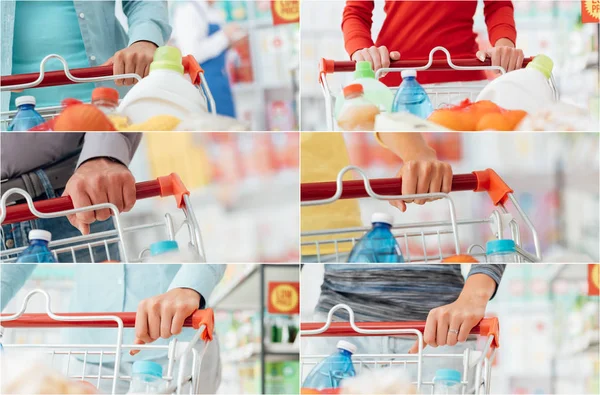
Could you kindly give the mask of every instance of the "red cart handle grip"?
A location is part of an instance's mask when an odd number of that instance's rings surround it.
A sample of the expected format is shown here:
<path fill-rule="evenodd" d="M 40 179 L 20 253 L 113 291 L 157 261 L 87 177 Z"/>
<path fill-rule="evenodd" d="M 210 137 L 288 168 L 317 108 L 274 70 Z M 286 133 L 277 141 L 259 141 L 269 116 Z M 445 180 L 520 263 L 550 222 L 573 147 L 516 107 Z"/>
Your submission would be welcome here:
<path fill-rule="evenodd" d="M 8 328 L 51 328 L 76 327 L 99 328 L 108 328 L 117 327 L 117 322 L 99 319 L 88 321 L 81 320 L 69 321 L 61 321 L 53 319 L 45 313 L 30 313 L 24 314 L 14 320 L 0 322 L 0 326 Z M 205 334 L 202 335 L 203 341 L 212 340 L 214 328 L 214 311 L 210 308 L 197 310 L 184 321 L 184 327 L 191 327 L 198 330 L 202 324 L 206 326 Z M 88 312 L 86 313 L 54 313 L 62 317 L 86 317 L 93 316 L 97 317 L 112 316 L 119 317 L 123 322 L 124 328 L 134 328 L 135 324 L 136 312 Z M 10 314 L 1 314 L 2 319 Z"/>
<path fill-rule="evenodd" d="M 113 76 L 113 66 L 110 65 L 85 68 L 78 68 L 69 70 L 74 77 L 81 78 L 93 78 L 109 76 Z M 53 86 L 74 84 L 77 83 L 69 79 L 63 70 L 44 72 L 44 78 L 40 84 L 34 88 L 39 88 Z M 193 83 L 197 85 L 201 83 L 200 75 L 204 71 L 192 55 L 188 55 L 182 58 L 182 62 L 185 72 L 189 74 Z M 35 81 L 39 76 L 39 72 L 6 76 L 0 77 L 0 86 L 6 86 L 19 85 Z"/>
<path fill-rule="evenodd" d="M 454 174 L 452 180 L 451 191 L 487 191 L 491 198 L 494 205 L 504 204 L 508 198 L 508 194 L 514 192 L 493 169 L 487 169 L 482 171 L 477 171 L 467 174 Z M 335 181 L 329 182 L 305 183 L 301 183 L 301 200 L 302 202 L 328 199 L 336 194 L 337 186 Z M 375 179 L 369 180 L 372 190 L 376 193 L 382 195 L 402 195 L 402 178 L 386 178 L 384 179 Z M 343 187 L 340 199 L 349 199 L 369 197 L 363 180 L 351 180 L 342 182 Z"/>
<path fill-rule="evenodd" d="M 323 58 L 320 61 L 319 69 L 321 74 L 330 74 L 338 72 L 355 72 L 356 61 L 336 61 Z M 417 68 L 428 64 L 429 59 L 402 59 L 400 60 L 391 62 L 389 68 Z M 476 58 L 471 58 L 469 59 L 452 59 L 452 63 L 456 66 L 465 67 L 477 67 L 481 66 L 488 67 L 492 65 L 491 59 L 487 59 L 483 62 Z M 442 59 L 434 59 L 431 66 L 426 70 L 437 71 L 446 71 L 453 70 L 446 58 Z M 533 57 L 523 59 L 523 66 L 525 66 L 533 60 Z"/>
<path fill-rule="evenodd" d="M 391 331 L 401 329 L 414 329 L 424 333 L 426 321 L 409 321 L 405 322 L 363 322 L 355 323 L 359 328 L 369 330 Z M 382 334 L 368 334 L 358 333 L 354 330 L 349 322 L 332 322 L 327 330 L 319 334 L 307 334 L 301 333 L 301 337 L 330 337 L 343 336 L 347 337 L 354 336 L 382 336 Z M 483 318 L 476 326 L 471 329 L 470 333 L 488 337 L 492 335 L 494 336 L 492 347 L 499 347 L 499 322 L 497 317 Z M 300 327 L 301 331 L 317 330 L 323 327 L 325 323 L 318 323 L 311 322 L 307 323 L 301 323 Z"/>
<path fill-rule="evenodd" d="M 189 192 L 177 174 L 172 173 L 167 176 L 159 177 L 155 180 L 136 183 L 136 200 L 159 196 L 161 197 L 174 196 L 176 200 L 178 209 L 184 205 L 183 195 L 189 195 Z M 43 213 L 50 213 L 74 209 L 72 199 L 68 196 L 61 197 L 34 202 L 34 207 L 39 211 Z M 7 207 L 5 220 L 1 223 L 3 225 L 21 222 L 37 218 L 29 209 L 28 204 L 24 203 Z"/>

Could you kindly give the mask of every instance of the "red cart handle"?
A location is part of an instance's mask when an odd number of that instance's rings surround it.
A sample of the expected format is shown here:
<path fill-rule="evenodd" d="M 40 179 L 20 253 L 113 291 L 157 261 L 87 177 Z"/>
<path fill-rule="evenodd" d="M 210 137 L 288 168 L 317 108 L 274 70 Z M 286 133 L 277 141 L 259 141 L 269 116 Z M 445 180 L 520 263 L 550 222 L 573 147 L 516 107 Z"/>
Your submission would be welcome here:
<path fill-rule="evenodd" d="M 508 194 L 514 192 L 500 177 L 493 169 L 487 169 L 482 171 L 477 171 L 467 174 L 454 174 L 452 180 L 451 191 L 467 191 L 471 190 L 476 192 L 487 191 L 494 205 L 504 204 L 508 198 Z M 301 202 L 327 199 L 335 195 L 337 188 L 336 181 L 331 182 L 301 183 Z M 386 178 L 384 179 L 375 179 L 369 180 L 370 186 L 375 193 L 382 195 L 402 195 L 402 178 Z M 349 199 L 369 197 L 363 180 L 351 180 L 342 182 L 343 187 L 340 199 Z"/>
<path fill-rule="evenodd" d="M 360 322 L 355 324 L 361 329 L 386 331 L 387 330 L 392 331 L 402 329 L 414 329 L 424 333 L 426 321 L 408 321 L 406 322 Z M 301 337 L 330 337 L 343 336 L 347 337 L 356 336 L 382 336 L 381 334 L 363 333 L 359 333 L 354 330 L 349 322 L 332 322 L 329 328 L 322 333 L 318 334 L 309 334 L 301 333 Z M 499 348 L 499 322 L 497 317 L 483 318 L 473 329 L 469 333 L 487 337 L 493 335 L 492 347 Z M 308 331 L 320 329 L 326 324 L 320 323 L 309 322 L 300 324 L 301 331 Z"/>
<path fill-rule="evenodd" d="M 176 200 L 178 209 L 184 205 L 183 195 L 189 195 L 189 192 L 177 174 L 172 173 L 167 176 L 159 177 L 155 180 L 136 183 L 136 200 L 159 196 L 161 197 L 174 196 Z M 61 197 L 34 202 L 34 207 L 39 211 L 43 213 L 50 213 L 74 209 L 72 199 L 68 196 Z M 28 204 L 24 203 L 7 207 L 5 220 L 1 223 L 3 225 L 21 222 L 37 218 L 29 209 Z"/>
<path fill-rule="evenodd" d="M 76 327 L 99 328 L 108 328 L 117 327 L 117 323 L 114 321 L 103 320 L 99 319 L 91 321 L 61 321 L 51 318 L 47 313 L 30 313 L 23 314 L 18 318 L 14 320 L 0 322 L 0 326 L 8 328 L 51 328 Z M 214 311 L 210 308 L 197 310 L 184 321 L 184 327 L 191 327 L 198 330 L 202 325 L 207 326 L 201 338 L 206 341 L 212 340 L 214 328 Z M 98 317 L 109 316 L 115 316 L 120 318 L 123 322 L 123 327 L 128 328 L 135 328 L 135 312 L 90 312 L 86 313 L 54 313 L 62 317 L 85 317 L 94 316 Z M 2 314 L 0 317 L 6 317 L 11 314 Z"/>
<path fill-rule="evenodd" d="M 68 71 L 75 77 L 80 78 L 93 78 L 109 76 L 113 76 L 113 66 L 111 65 L 93 67 L 72 69 Z M 69 79 L 63 70 L 44 72 L 44 78 L 40 84 L 34 88 L 39 88 L 51 86 L 75 84 L 75 82 Z M 195 85 L 199 85 L 201 82 L 200 74 L 204 71 L 192 55 L 188 55 L 182 58 L 182 62 L 185 72 L 189 74 L 192 81 Z M 32 73 L 6 76 L 0 77 L 0 85 L 5 86 L 20 85 L 36 81 L 39 76 L 39 72 Z"/>
<path fill-rule="evenodd" d="M 331 74 L 337 72 L 355 72 L 356 61 L 336 61 L 323 58 L 320 61 L 319 69 L 321 74 Z M 391 62 L 389 68 L 417 68 L 429 64 L 429 59 L 402 59 L 400 60 Z M 452 59 L 452 63 L 456 66 L 465 67 L 480 67 L 478 66 L 488 67 L 492 65 L 491 59 L 487 59 L 483 62 L 476 58 L 472 58 L 470 59 Z M 449 64 L 447 59 L 434 59 L 431 66 L 426 70 L 437 71 L 445 71 L 454 70 Z M 533 60 L 533 57 L 523 59 L 523 66 L 525 66 Z"/>

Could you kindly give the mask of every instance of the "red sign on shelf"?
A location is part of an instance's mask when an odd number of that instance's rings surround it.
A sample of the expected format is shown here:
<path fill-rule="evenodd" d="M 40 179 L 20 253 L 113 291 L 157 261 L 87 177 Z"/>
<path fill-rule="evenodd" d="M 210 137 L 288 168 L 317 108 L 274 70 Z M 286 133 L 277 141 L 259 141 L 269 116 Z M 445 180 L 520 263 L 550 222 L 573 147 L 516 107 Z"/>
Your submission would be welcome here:
<path fill-rule="evenodd" d="M 600 264 L 588 264 L 588 296 L 600 296 Z"/>
<path fill-rule="evenodd" d="M 268 312 L 272 314 L 284 314 L 286 315 L 299 314 L 299 282 L 270 282 L 268 285 Z"/>
<path fill-rule="evenodd" d="M 300 5 L 298 0 L 275 0 L 271 2 L 271 7 L 273 18 L 273 24 L 276 25 L 290 23 L 298 23 L 300 18 Z"/>
<path fill-rule="evenodd" d="M 582 18 L 582 23 L 600 23 L 600 0 L 581 0 Z"/>

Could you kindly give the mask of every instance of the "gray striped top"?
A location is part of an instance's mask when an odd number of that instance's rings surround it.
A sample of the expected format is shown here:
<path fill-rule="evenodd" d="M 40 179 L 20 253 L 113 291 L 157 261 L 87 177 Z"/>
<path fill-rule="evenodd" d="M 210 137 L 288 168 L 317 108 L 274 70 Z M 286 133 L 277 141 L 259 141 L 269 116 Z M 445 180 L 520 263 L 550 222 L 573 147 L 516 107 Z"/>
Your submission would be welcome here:
<path fill-rule="evenodd" d="M 324 279 L 316 311 L 326 313 L 334 306 L 341 303 L 349 305 L 355 313 L 355 321 L 424 321 L 431 309 L 454 302 L 460 294 L 465 281 L 459 264 L 431 264 L 425 265 L 397 264 L 327 264 L 325 268 Z M 506 264 L 473 264 L 468 275 L 482 273 L 489 276 L 499 285 Z M 346 310 L 337 310 L 336 315 L 337 319 L 348 320 Z"/>

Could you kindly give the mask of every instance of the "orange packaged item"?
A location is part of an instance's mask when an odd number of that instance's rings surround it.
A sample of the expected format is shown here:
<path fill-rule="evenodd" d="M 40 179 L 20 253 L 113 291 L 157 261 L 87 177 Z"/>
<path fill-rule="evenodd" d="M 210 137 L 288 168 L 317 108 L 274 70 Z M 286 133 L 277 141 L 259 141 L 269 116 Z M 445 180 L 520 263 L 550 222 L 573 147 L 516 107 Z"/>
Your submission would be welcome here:
<path fill-rule="evenodd" d="M 476 102 L 472 102 L 467 98 L 458 105 L 451 107 L 435 110 L 428 119 L 433 122 L 450 129 L 460 131 L 482 131 L 487 130 L 510 131 L 515 130 L 518 125 L 527 114 L 524 110 L 505 110 L 494 103 L 490 101 L 484 100 Z"/>
<path fill-rule="evenodd" d="M 346 86 L 343 90 L 345 100 L 337 119 L 338 124 L 341 129 L 347 131 L 374 131 L 375 118 L 380 112 L 378 107 L 374 104 L 365 99 L 362 85 L 358 84 L 353 84 Z"/>
<path fill-rule="evenodd" d="M 115 131 L 113 124 L 101 110 L 90 104 L 74 104 L 67 106 L 55 120 L 53 127 L 53 131 L 75 131 L 79 132 L 86 131 Z"/>
<path fill-rule="evenodd" d="M 480 262 L 473 257 L 469 255 L 464 254 L 462 255 L 456 255 L 445 258 L 440 262 L 444 263 L 478 263 Z"/>

